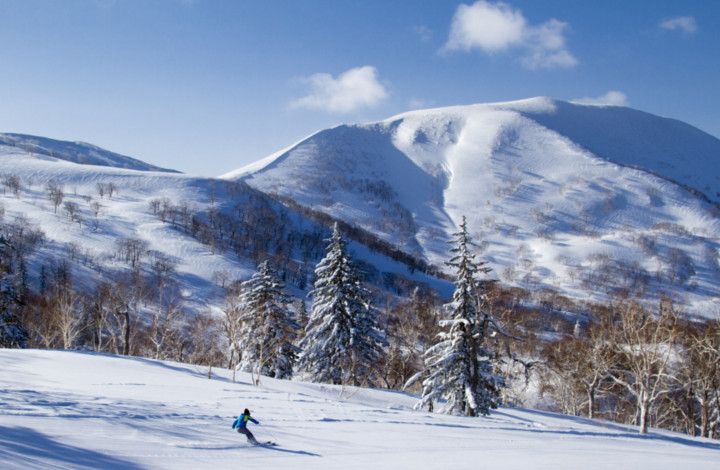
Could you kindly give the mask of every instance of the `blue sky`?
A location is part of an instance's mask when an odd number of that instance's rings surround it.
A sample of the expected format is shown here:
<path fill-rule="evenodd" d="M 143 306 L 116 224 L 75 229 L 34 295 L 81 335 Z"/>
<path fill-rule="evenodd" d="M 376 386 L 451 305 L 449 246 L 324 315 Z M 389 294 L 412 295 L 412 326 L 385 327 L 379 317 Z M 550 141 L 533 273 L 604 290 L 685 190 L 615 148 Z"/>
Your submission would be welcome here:
<path fill-rule="evenodd" d="M 0 130 L 88 142 L 159 165 L 210 177 L 249 163 L 296 141 L 316 130 L 342 123 L 381 119 L 409 109 L 518 99 L 542 95 L 571 100 L 584 98 L 621 104 L 685 121 L 720 137 L 720 1 L 616 1 L 543 0 L 492 2 L 365 0 L 270 1 L 168 0 L 0 0 Z"/>

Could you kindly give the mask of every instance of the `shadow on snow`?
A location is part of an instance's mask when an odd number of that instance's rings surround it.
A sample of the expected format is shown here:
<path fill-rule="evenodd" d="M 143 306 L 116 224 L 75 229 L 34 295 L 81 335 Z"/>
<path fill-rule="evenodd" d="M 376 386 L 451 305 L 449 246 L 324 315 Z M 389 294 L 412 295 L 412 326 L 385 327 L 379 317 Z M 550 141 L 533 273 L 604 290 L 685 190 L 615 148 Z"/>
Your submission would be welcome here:
<path fill-rule="evenodd" d="M 141 469 L 144 468 L 130 461 L 103 454 L 96 451 L 61 443 L 35 430 L 23 427 L 12 427 L 0 426 L 0 461 L 11 464 L 17 464 L 19 468 L 28 468 L 32 467 L 43 468 L 58 466 L 67 466 L 79 469 Z"/>

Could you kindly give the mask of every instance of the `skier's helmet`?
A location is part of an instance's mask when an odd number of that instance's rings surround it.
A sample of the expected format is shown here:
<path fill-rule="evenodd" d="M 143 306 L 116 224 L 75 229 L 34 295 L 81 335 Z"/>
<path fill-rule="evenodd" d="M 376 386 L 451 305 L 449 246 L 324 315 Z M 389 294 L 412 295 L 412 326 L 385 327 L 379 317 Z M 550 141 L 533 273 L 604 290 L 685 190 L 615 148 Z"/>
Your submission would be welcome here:
<path fill-rule="evenodd" d="M 246 415 L 250 415 L 250 411 L 246 408 L 244 411 L 245 416 Z"/>

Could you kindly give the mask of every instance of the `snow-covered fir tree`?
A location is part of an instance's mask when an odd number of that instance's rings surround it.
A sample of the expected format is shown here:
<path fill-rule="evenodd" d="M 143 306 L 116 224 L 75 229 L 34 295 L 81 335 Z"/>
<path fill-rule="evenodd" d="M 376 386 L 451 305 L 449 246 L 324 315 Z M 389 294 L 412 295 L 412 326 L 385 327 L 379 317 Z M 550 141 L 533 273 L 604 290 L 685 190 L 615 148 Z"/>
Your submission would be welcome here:
<path fill-rule="evenodd" d="M 238 307 L 241 313 L 239 317 L 240 327 L 237 349 L 240 355 L 239 367 L 243 370 L 272 377 L 286 379 L 291 378 L 298 351 L 294 345 L 299 327 L 292 312 L 288 307 L 290 300 L 284 292 L 284 286 L 266 260 L 258 266 L 258 270 L 249 280 L 242 283 Z"/>
<path fill-rule="evenodd" d="M 472 241 L 468 233 L 464 216 L 458 233 L 454 233 L 455 247 L 451 250 L 454 254 L 448 265 L 455 268 L 455 288 L 451 302 L 445 306 L 447 317 L 438 322 L 443 330 L 439 335 L 439 341 L 425 352 L 425 370 L 422 397 L 417 406 L 419 408 L 444 402 L 439 411 L 470 416 L 485 415 L 499 404 L 499 392 L 503 384 L 502 378 L 494 373 L 493 362 L 496 354 L 487 344 L 488 331 L 495 322 L 485 305 L 485 296 L 480 290 L 481 284 L 477 278 L 478 274 L 490 272 L 483 262 L 478 262 L 471 251 Z"/>
<path fill-rule="evenodd" d="M 313 304 L 305 335 L 299 346 L 302 351 L 299 361 L 299 367 L 310 380 L 338 384 L 350 383 L 357 385 L 370 378 L 372 366 L 377 363 L 383 355 L 386 342 L 385 335 L 379 326 L 377 310 L 371 307 L 369 299 L 369 292 L 362 286 L 358 275 L 347 253 L 346 246 L 336 222 L 327 249 L 326 255 L 315 268 L 316 279 L 312 292 Z"/>

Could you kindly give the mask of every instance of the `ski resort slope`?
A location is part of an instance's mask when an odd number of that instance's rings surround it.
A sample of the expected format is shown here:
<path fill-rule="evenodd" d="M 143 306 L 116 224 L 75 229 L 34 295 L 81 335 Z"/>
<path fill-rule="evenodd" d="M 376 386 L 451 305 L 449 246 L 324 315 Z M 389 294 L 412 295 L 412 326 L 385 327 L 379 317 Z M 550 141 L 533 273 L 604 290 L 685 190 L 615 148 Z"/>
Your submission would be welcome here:
<path fill-rule="evenodd" d="M 666 294 L 689 313 L 713 317 L 720 308 L 716 300 L 720 295 L 718 251 L 720 227 L 715 190 L 720 183 L 720 140 L 689 125 L 628 108 L 579 105 L 546 98 L 534 98 L 526 100 L 412 111 L 376 123 L 344 125 L 318 132 L 301 142 L 258 163 L 227 174 L 222 178 L 241 179 L 261 191 L 277 194 L 370 231 L 403 250 L 439 266 L 449 258 L 450 236 L 465 215 L 474 238 L 482 243 L 480 253 L 504 283 L 535 291 L 553 290 L 574 299 L 606 301 L 598 286 L 605 286 L 614 291 L 641 291 L 654 301 Z"/>
<path fill-rule="evenodd" d="M 0 404 L 0 467 L 4 469 L 201 469 L 205 468 L 284 469 L 526 469 L 716 469 L 720 453 L 720 442 L 655 431 L 642 437 L 631 427 L 530 410 L 500 409 L 487 418 L 450 417 L 411 410 L 415 398 L 400 393 L 263 379 L 259 387 L 252 386 L 248 375 L 239 373 L 235 384 L 228 370 L 213 370 L 209 380 L 207 368 L 139 358 L 127 358 L 76 352 L 25 350 L 1 350 Z M 234 419 L 246 406 L 262 424 L 250 427 L 259 440 L 276 440 L 277 447 L 253 447 L 230 428 Z"/>

